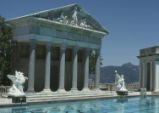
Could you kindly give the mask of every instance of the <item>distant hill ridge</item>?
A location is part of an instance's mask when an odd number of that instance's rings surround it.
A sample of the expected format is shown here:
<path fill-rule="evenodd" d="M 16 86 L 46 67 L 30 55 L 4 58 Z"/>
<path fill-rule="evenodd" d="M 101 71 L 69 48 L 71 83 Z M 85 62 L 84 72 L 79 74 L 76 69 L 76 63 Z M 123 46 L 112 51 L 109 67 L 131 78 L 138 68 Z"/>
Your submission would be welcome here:
<path fill-rule="evenodd" d="M 113 83 L 115 78 L 114 73 L 115 70 L 117 70 L 120 75 L 123 74 L 125 78 L 126 83 L 131 83 L 140 81 L 139 80 L 139 66 L 137 65 L 133 65 L 133 64 L 129 62 L 127 63 L 126 63 L 120 66 L 105 66 L 101 68 L 101 78 L 100 82 L 103 83 Z"/>

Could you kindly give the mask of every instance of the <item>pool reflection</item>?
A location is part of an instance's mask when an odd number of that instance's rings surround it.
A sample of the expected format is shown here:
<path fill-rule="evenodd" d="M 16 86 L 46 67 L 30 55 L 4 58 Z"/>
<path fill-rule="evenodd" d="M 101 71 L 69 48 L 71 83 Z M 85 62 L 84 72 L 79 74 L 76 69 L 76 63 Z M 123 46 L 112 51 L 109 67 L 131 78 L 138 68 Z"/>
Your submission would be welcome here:
<path fill-rule="evenodd" d="M 47 104 L 36 104 L 25 106 L 12 107 L 8 107 L 0 108 L 0 113 L 128 113 L 126 112 L 135 113 L 158 113 L 159 109 L 159 97 L 157 96 L 151 96 L 153 97 L 142 98 L 138 97 L 128 98 L 118 98 L 106 99 L 88 100 L 80 101 L 62 102 L 55 102 Z"/>

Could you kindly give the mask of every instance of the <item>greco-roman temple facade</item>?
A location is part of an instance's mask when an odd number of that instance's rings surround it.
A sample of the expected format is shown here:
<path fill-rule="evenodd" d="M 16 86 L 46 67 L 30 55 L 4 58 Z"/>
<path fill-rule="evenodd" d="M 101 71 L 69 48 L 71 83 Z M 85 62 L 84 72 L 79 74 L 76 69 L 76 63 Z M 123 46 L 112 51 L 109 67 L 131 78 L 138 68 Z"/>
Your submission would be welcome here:
<path fill-rule="evenodd" d="M 12 61 L 13 69 L 24 72 L 24 75 L 29 77 L 28 81 L 25 85 L 26 92 L 54 92 L 65 93 L 69 91 L 88 91 L 89 67 L 89 55 L 91 50 L 94 50 L 96 55 L 95 76 L 95 85 L 97 89 L 100 78 L 100 53 L 102 37 L 108 34 L 108 33 L 102 26 L 77 4 L 73 4 L 59 8 L 43 11 L 29 15 L 23 16 L 6 21 L 13 26 L 13 35 L 14 45 L 13 43 L 14 52 Z"/>
<path fill-rule="evenodd" d="M 153 47 L 145 48 L 140 50 L 140 55 L 138 57 L 140 61 L 140 88 L 145 88 L 148 90 L 146 91 L 159 92 L 159 46 L 155 46 Z"/>

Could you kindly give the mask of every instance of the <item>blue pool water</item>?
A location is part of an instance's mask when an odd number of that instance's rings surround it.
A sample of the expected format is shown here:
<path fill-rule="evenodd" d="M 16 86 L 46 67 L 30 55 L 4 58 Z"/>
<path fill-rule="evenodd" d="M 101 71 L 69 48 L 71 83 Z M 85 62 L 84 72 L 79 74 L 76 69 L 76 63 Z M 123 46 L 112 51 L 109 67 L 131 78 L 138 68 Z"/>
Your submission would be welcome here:
<path fill-rule="evenodd" d="M 123 98 L 117 98 L 105 99 L 87 100 L 79 101 L 61 102 L 56 102 L 45 104 L 47 103 L 29 105 L 27 106 L 8 107 L 1 107 L 0 109 L 0 113 L 159 113 L 159 96 L 148 96 L 150 97 L 143 98 L 139 97 Z"/>

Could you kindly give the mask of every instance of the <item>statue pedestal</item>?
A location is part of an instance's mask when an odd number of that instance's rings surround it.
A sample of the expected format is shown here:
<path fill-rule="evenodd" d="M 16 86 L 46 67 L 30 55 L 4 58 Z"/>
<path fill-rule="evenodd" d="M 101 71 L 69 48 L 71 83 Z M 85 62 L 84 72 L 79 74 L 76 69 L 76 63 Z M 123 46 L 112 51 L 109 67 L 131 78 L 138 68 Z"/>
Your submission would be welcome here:
<path fill-rule="evenodd" d="M 17 97 L 13 96 L 9 96 L 8 98 L 12 98 L 12 103 L 26 103 L 26 96 L 21 96 Z"/>
<path fill-rule="evenodd" d="M 127 96 L 128 95 L 128 91 L 116 91 L 118 95 L 123 96 Z"/>

